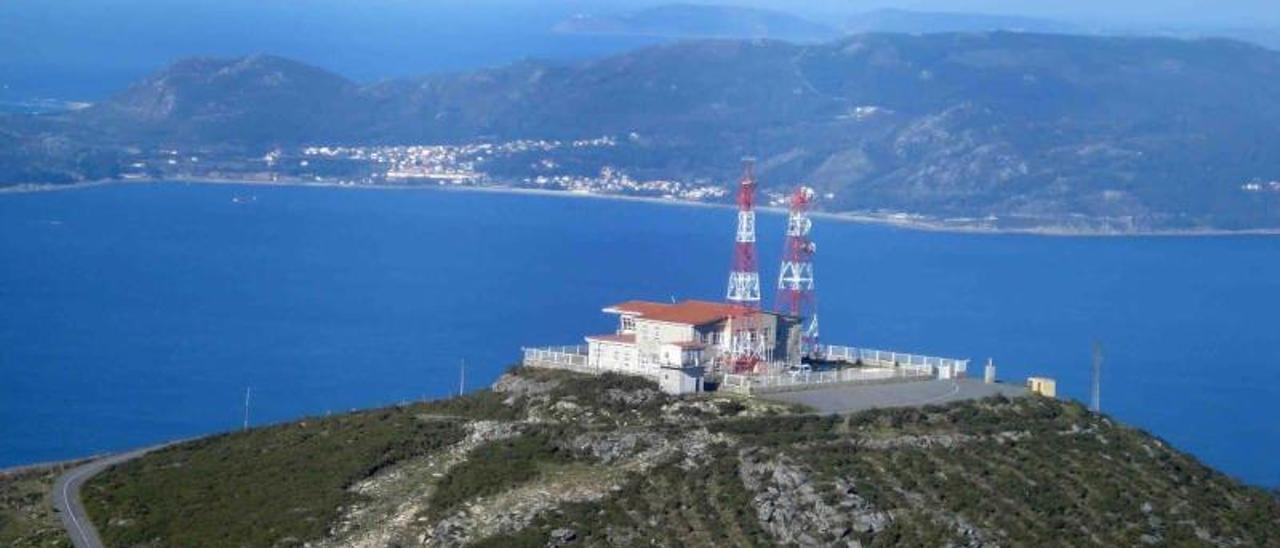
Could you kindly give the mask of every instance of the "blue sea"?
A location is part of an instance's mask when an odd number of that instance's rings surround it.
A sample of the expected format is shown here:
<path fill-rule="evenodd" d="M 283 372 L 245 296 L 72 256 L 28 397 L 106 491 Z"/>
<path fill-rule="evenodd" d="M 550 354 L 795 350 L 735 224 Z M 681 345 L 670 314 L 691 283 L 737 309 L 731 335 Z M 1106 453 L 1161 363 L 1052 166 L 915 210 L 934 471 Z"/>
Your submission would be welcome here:
<path fill-rule="evenodd" d="M 733 210 L 566 197 L 429 190 L 375 190 L 164 183 L 105 186 L 55 192 L 0 195 L 0 466 L 73 457 L 241 427 L 245 389 L 251 387 L 250 419 L 253 424 L 448 395 L 456 389 L 462 360 L 473 388 L 490 381 L 518 359 L 521 345 L 577 344 L 584 334 L 608 332 L 614 326 L 600 308 L 625 299 L 721 298 L 735 223 Z M 1275 324 L 1280 305 L 1280 239 L 1263 237 L 1167 238 L 1077 238 L 933 233 L 821 220 L 815 225 L 819 303 L 826 342 L 995 361 L 1001 377 L 1016 382 L 1032 374 L 1056 377 L 1063 396 L 1085 400 L 1089 392 L 1091 341 L 1100 340 L 1105 348 L 1102 408 L 1253 484 L 1280 486 L 1280 340 Z M 763 275 L 776 277 L 783 218 L 766 214 L 760 221 Z"/>

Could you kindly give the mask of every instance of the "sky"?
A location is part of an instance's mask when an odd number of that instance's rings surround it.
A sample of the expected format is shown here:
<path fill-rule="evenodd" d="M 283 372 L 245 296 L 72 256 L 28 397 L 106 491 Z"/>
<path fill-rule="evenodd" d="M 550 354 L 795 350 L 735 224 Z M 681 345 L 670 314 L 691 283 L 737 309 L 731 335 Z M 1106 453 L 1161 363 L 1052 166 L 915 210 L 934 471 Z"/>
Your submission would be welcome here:
<path fill-rule="evenodd" d="M 650 5 L 692 0 L 49 0 L 0 0 L 0 101 L 36 97 L 52 97 L 73 100 L 97 100 L 179 58 L 198 55 L 225 57 L 263 52 L 292 57 L 362 81 L 505 64 L 525 58 L 566 60 L 597 56 L 646 44 L 637 38 L 553 36 L 548 29 L 557 22 L 576 13 L 626 12 Z M 809 0 L 801 3 L 778 0 L 725 0 L 699 3 L 730 3 L 788 11 L 830 22 L 855 13 L 884 8 L 1020 15 L 1117 26 L 1237 27 L 1280 26 L 1280 0 Z"/>

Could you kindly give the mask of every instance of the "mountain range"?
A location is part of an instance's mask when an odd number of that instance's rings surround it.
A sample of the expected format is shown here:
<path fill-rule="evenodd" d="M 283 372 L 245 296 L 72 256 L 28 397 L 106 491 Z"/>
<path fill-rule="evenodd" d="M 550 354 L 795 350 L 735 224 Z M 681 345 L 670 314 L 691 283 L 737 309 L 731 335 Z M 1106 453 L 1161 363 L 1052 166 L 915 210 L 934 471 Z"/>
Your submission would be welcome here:
<path fill-rule="evenodd" d="M 552 27 L 555 32 L 570 33 L 639 35 L 684 38 L 768 38 L 799 41 L 819 41 L 837 38 L 842 33 L 836 28 L 781 11 L 723 5 L 667 4 L 622 14 L 602 15 L 578 14 Z"/>
<path fill-rule="evenodd" d="M 894 33 L 923 34 L 1002 31 L 1107 36 L 1162 36 L 1176 38 L 1229 38 L 1280 50 L 1280 29 L 1262 22 L 1255 26 L 1229 25 L 1207 23 L 1174 25 L 1062 20 L 1048 18 L 971 12 L 928 11 L 888 8 L 859 11 L 818 12 L 801 15 L 781 11 L 730 5 L 684 4 L 665 4 L 622 13 L 579 13 L 552 27 L 555 33 L 655 37 L 675 39 L 708 38 L 767 38 L 806 42 L 817 42 L 835 39 L 843 35 L 867 33 Z"/>
<path fill-rule="evenodd" d="M 1131 231 L 1280 228 L 1272 182 L 1280 179 L 1280 159 L 1271 146 L 1280 136 L 1280 52 L 1222 39 L 1192 40 L 987 32 L 916 35 L 861 34 L 815 45 L 762 39 L 683 41 L 590 61 L 567 63 L 526 61 L 504 67 L 361 84 L 305 64 L 272 56 L 181 60 L 91 108 L 52 115 L 2 115 L 0 124 L 0 182 L 70 181 L 105 176 L 134 149 L 150 147 L 214 147 L 258 154 L 277 147 L 313 144 L 420 144 L 619 136 L 619 146 L 590 159 L 555 158 L 589 171 L 611 165 L 638 177 L 730 182 L 742 156 L 757 156 L 764 186 L 778 188 L 805 181 L 827 196 L 821 208 L 834 212 L 899 212 L 941 218 L 992 218 L 999 224 Z"/>

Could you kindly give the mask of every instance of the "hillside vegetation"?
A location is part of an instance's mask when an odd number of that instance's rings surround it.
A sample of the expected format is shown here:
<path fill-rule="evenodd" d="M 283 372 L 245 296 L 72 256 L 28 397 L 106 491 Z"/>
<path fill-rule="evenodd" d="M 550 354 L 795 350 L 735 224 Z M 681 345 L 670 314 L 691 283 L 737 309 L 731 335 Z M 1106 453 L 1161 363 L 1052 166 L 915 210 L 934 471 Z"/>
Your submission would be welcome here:
<path fill-rule="evenodd" d="M 1238 483 L 1144 433 L 1117 424 L 1078 405 L 1040 398 L 993 399 L 939 407 L 875 411 L 844 417 L 810 416 L 770 402 L 711 397 L 672 400 L 640 380 L 614 376 L 591 378 L 534 370 L 513 370 L 488 390 L 460 398 L 263 428 L 176 446 L 108 471 L 85 488 L 91 514 L 111 546 L 625 546 L 654 543 L 666 546 L 922 546 L 1124 546 L 1145 545 L 1280 546 L 1280 503 L 1268 493 Z"/>
<path fill-rule="evenodd" d="M 52 504 L 52 489 L 58 476 L 70 468 L 69 463 L 32 469 L 9 474 L 0 474 L 0 547 L 58 548 L 68 548 L 72 546 L 71 540 L 61 524 Z"/>

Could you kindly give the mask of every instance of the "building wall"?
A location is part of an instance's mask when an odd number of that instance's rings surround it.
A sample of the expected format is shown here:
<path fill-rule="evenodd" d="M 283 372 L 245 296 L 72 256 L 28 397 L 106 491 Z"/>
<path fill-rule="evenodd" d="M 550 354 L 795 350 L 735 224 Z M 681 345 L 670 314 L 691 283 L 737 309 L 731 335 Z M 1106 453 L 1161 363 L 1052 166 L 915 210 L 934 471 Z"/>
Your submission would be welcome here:
<path fill-rule="evenodd" d="M 772 361 L 780 361 L 790 364 L 796 364 L 800 363 L 803 328 L 798 319 L 766 313 L 758 321 L 762 322 L 761 329 L 767 342 L 766 346 L 767 358 Z M 732 330 L 732 319 L 723 326 L 722 340 L 728 341 Z M 722 353 L 727 351 L 727 345 L 717 350 Z"/>
<path fill-rule="evenodd" d="M 626 373 L 635 374 L 643 372 L 639 364 L 635 345 L 628 343 L 588 340 L 588 359 L 590 366 L 602 369 Z"/>
<path fill-rule="evenodd" d="M 660 389 L 669 394 L 692 394 L 702 391 L 702 377 L 687 370 L 675 369 L 662 369 L 659 374 L 658 381 Z"/>
<path fill-rule="evenodd" d="M 661 346 L 666 343 L 693 341 L 695 336 L 693 327 L 688 325 L 661 322 L 637 318 L 636 323 L 636 342 L 642 366 L 656 368 L 661 361 Z"/>
<path fill-rule="evenodd" d="M 727 343 L 729 335 L 727 322 L 720 322 L 714 324 L 699 326 L 695 331 L 694 339 L 707 345 L 704 351 L 703 358 L 705 362 L 709 364 L 714 363 L 724 352 L 723 344 Z"/>
<path fill-rule="evenodd" d="M 775 319 L 777 327 L 776 341 L 777 349 L 773 359 L 792 365 L 798 365 L 802 357 L 803 322 L 795 318 L 778 316 Z"/>

